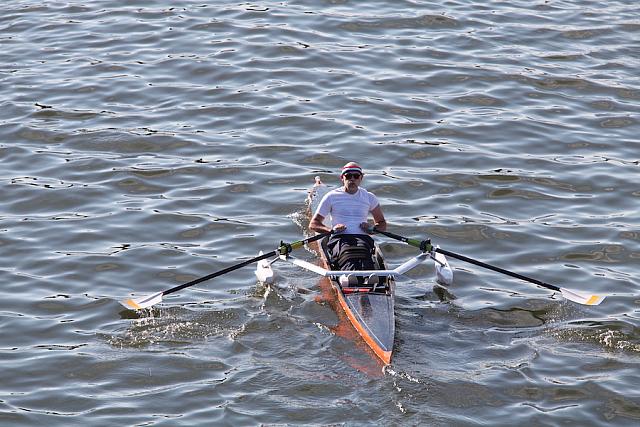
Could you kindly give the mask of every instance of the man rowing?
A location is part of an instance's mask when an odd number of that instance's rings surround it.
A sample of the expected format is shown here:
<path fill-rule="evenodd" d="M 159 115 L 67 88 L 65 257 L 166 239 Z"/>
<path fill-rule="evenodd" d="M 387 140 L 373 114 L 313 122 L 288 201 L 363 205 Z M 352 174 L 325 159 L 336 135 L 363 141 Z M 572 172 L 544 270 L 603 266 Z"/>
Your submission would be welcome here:
<path fill-rule="evenodd" d="M 327 193 L 320 202 L 309 224 L 309 229 L 321 233 L 334 231 L 327 243 L 332 260 L 340 270 L 370 270 L 374 268 L 372 256 L 374 248 L 374 241 L 370 236 L 373 232 L 374 226 L 381 231 L 386 231 L 386 221 L 376 195 L 359 186 L 362 182 L 364 174 L 361 167 L 356 162 L 348 162 L 342 169 L 340 177 L 342 186 Z M 325 226 L 324 219 L 331 214 L 332 228 Z M 373 218 L 373 225 L 368 222 L 369 212 Z"/>

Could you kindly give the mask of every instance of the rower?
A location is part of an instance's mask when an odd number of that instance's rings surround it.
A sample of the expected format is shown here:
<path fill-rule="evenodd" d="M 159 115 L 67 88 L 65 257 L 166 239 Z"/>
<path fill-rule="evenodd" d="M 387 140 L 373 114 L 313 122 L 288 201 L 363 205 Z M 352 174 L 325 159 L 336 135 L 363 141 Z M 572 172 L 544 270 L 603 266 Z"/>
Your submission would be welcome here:
<path fill-rule="evenodd" d="M 310 221 L 309 228 L 319 233 L 334 231 L 326 243 L 331 259 L 337 269 L 353 271 L 358 270 L 371 270 L 375 269 L 373 258 L 375 247 L 372 237 L 374 226 L 381 231 L 386 231 L 386 222 L 382 210 L 376 196 L 360 186 L 364 175 L 362 168 L 356 162 L 349 162 L 342 167 L 340 178 L 342 186 L 330 191 L 324 195 Z M 330 215 L 333 228 L 326 227 L 324 221 Z M 373 225 L 369 221 L 369 213 L 373 219 Z M 364 281 L 362 277 L 357 281 Z M 363 283 L 352 283 L 355 285 Z"/>

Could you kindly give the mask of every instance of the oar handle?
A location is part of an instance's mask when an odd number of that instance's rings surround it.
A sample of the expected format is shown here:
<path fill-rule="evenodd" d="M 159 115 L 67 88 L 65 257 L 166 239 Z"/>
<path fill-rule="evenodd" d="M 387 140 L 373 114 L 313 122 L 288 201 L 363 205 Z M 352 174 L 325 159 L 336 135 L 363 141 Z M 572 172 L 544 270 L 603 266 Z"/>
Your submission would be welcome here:
<path fill-rule="evenodd" d="M 527 281 L 546 288 L 560 292 L 560 287 L 532 278 L 495 266 L 456 253 L 446 250 L 440 248 L 436 248 L 435 251 L 444 255 L 448 256 L 488 269 L 522 280 Z"/>
<path fill-rule="evenodd" d="M 329 231 L 289 244 L 282 243 L 278 249 L 270 252 L 242 262 L 224 269 L 191 281 L 177 286 L 162 292 L 163 296 L 179 291 L 183 289 L 203 282 L 228 273 L 264 259 L 281 254 L 285 254 L 291 251 L 290 250 L 299 248 L 308 243 L 322 239 L 333 232 Z"/>

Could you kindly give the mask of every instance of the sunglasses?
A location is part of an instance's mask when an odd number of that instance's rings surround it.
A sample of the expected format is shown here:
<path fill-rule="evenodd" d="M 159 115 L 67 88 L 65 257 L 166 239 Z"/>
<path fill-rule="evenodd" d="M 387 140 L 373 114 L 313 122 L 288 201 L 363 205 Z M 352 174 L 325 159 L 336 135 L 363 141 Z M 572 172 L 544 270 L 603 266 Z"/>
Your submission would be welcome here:
<path fill-rule="evenodd" d="M 360 179 L 362 175 L 363 174 L 357 173 L 346 173 L 342 176 L 345 177 L 347 179 Z"/>

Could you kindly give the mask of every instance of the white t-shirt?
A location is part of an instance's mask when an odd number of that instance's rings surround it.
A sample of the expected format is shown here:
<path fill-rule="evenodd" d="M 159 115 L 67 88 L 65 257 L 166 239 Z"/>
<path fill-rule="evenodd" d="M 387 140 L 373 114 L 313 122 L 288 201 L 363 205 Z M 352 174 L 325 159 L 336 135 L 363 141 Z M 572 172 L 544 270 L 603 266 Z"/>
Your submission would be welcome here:
<path fill-rule="evenodd" d="M 339 187 L 327 193 L 321 200 L 315 213 L 327 218 L 330 213 L 332 225 L 341 223 L 346 225 L 347 227 L 343 233 L 352 234 L 366 234 L 360 229 L 360 224 L 367 221 L 369 213 L 379 205 L 377 197 L 360 186 L 355 194 L 351 194 L 345 191 L 344 187 Z"/>

